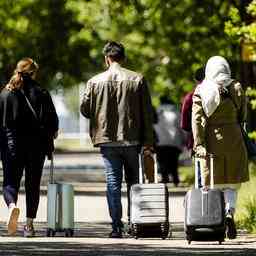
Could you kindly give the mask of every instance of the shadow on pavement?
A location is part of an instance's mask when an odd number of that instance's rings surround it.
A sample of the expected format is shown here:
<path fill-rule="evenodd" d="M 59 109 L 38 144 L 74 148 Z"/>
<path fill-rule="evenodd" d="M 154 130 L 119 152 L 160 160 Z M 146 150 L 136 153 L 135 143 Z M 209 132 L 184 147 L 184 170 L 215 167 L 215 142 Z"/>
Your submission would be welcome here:
<path fill-rule="evenodd" d="M 19 256 L 23 255 L 30 256 L 44 255 L 53 256 L 65 255 L 70 256 L 86 255 L 95 256 L 146 256 L 185 255 L 183 256 L 204 255 L 214 256 L 220 254 L 225 256 L 229 255 L 236 256 L 244 255 L 248 256 L 252 255 L 256 255 L 256 248 L 251 248 L 256 241 L 256 239 L 227 241 L 223 244 L 219 246 L 216 242 L 210 243 L 193 243 L 189 245 L 184 241 L 182 232 L 177 232 L 173 234 L 173 238 L 164 240 L 160 239 L 140 239 L 136 240 L 131 238 L 125 239 L 111 239 L 107 238 L 110 228 L 109 223 L 76 223 L 75 236 L 72 238 L 64 238 L 64 233 L 58 233 L 56 237 L 52 238 L 45 237 L 45 223 L 35 223 L 37 234 L 36 238 L 22 238 L 22 230 L 19 230 L 17 236 L 12 238 L 6 236 L 6 228 L 4 223 L 0 223 L 0 255 L 13 256 Z"/>
<path fill-rule="evenodd" d="M 232 248 L 228 249 L 222 248 L 218 249 L 214 248 L 207 248 L 207 246 L 197 246 L 196 248 L 190 247 L 191 248 L 171 247 L 157 246 L 134 244 L 128 244 L 120 242 L 118 243 L 110 243 L 106 242 L 105 244 L 94 242 L 96 243 L 79 243 L 67 241 L 59 242 L 55 242 L 54 239 L 52 241 L 36 242 L 31 241 L 21 242 L 14 242 L 16 243 L 9 242 L 1 244 L 0 255 L 10 255 L 14 256 L 27 255 L 27 256 L 34 255 L 42 255 L 55 256 L 62 255 L 75 256 L 79 255 L 102 256 L 118 256 L 122 255 L 129 256 L 154 256 L 177 255 L 182 255 L 186 256 L 191 255 L 206 255 L 213 256 L 221 254 L 225 256 L 229 255 L 236 256 L 244 255 L 248 256 L 255 255 L 256 249 L 242 249 Z"/>

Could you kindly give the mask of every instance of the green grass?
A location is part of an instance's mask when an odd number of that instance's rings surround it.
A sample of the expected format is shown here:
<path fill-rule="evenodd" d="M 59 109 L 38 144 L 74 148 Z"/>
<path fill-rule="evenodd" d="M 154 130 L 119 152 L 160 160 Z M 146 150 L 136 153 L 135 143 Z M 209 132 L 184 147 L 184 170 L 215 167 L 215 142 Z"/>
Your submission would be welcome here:
<path fill-rule="evenodd" d="M 193 185 L 194 183 L 194 170 L 192 166 L 180 166 L 179 169 L 179 175 L 181 183 L 185 184 L 183 185 L 189 187 Z"/>
<path fill-rule="evenodd" d="M 238 192 L 238 196 L 236 213 L 235 217 L 237 224 L 239 228 L 246 229 L 248 232 L 256 234 L 256 188 L 255 190 L 256 182 L 256 167 L 253 163 L 249 165 L 250 169 L 250 180 L 247 182 L 242 184 L 242 185 Z"/>

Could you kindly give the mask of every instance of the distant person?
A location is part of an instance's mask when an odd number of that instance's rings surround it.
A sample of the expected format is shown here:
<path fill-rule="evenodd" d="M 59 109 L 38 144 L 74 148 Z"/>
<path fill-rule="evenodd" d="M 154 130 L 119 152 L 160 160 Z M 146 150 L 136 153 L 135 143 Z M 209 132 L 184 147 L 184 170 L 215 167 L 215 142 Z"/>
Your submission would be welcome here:
<path fill-rule="evenodd" d="M 112 221 L 112 231 L 109 236 L 112 238 L 121 238 L 123 225 L 122 218 L 121 190 L 124 168 L 125 178 L 127 185 L 128 209 L 128 223 L 130 220 L 130 186 L 139 182 L 139 155 L 142 146 L 146 155 L 152 151 L 153 139 L 152 107 L 150 93 L 146 81 L 142 75 L 127 69 L 121 66 L 125 59 L 125 49 L 121 43 L 110 41 L 104 46 L 103 52 L 108 70 L 93 77 L 87 83 L 81 107 L 81 112 L 85 117 L 90 119 L 90 135 L 94 146 L 99 147 L 105 164 L 107 187 L 107 196 L 109 211 Z"/>
<path fill-rule="evenodd" d="M 214 158 L 214 180 L 215 188 L 223 188 L 226 206 L 226 215 L 227 237 L 231 239 L 235 238 L 237 233 L 233 216 L 234 216 L 236 206 L 237 190 L 241 183 L 248 181 L 249 177 L 248 170 L 248 158 L 246 149 L 241 132 L 240 124 L 246 121 L 247 106 L 245 93 L 240 83 L 232 79 L 229 64 L 222 56 L 214 56 L 208 60 L 205 71 L 205 78 L 201 84 L 197 86 L 193 95 L 192 118 L 192 127 L 194 139 L 194 149 L 196 154 L 207 159 L 203 161 L 202 176 L 204 185 L 209 185 L 209 162 L 206 157 L 208 153 L 212 154 Z"/>
<path fill-rule="evenodd" d="M 58 129 L 58 118 L 50 95 L 47 90 L 41 88 L 35 80 L 39 65 L 30 58 L 24 58 L 19 61 L 12 77 L 0 94 L 0 102 L 1 126 L 3 134 L 3 142 L 1 150 L 1 155 L 3 166 L 3 193 L 4 199 L 9 209 L 9 216 L 7 222 L 8 234 L 13 236 L 16 232 L 18 219 L 20 211 L 16 205 L 17 201 L 21 178 L 25 169 L 26 212 L 27 219 L 24 228 L 24 237 L 30 237 L 35 235 L 33 221 L 36 217 L 40 196 L 40 182 L 46 154 L 50 158 L 53 151 L 53 139 L 56 138 Z"/>
<path fill-rule="evenodd" d="M 169 175 L 171 175 L 173 184 L 178 187 L 180 181 L 178 173 L 178 162 L 181 151 L 182 153 L 184 142 L 184 133 L 180 127 L 180 113 L 174 103 L 170 100 L 168 96 L 165 95 L 160 97 L 160 106 L 156 109 L 157 117 L 157 121 L 154 126 L 156 137 L 156 147 L 157 159 L 160 175 L 161 173 L 161 182 L 166 183 L 170 182 Z"/>
<path fill-rule="evenodd" d="M 193 103 L 192 99 L 196 86 L 202 82 L 204 78 L 205 74 L 205 70 L 204 67 L 200 67 L 202 68 L 197 69 L 194 76 L 194 79 L 196 83 L 195 88 L 190 92 L 186 94 L 184 98 L 182 103 L 181 114 L 181 118 L 180 125 L 183 130 L 187 132 L 187 138 L 186 145 L 187 149 L 192 151 L 193 147 L 193 138 L 191 121 L 192 115 L 192 103 Z"/>

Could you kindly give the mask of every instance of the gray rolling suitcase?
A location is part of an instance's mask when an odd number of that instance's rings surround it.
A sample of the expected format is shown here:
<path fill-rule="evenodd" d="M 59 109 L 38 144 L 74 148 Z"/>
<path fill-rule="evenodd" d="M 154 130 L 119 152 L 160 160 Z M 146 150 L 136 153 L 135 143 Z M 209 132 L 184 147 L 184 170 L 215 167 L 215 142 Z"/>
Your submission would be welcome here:
<path fill-rule="evenodd" d="M 210 157 L 210 189 L 200 188 L 199 184 L 200 179 L 198 175 L 200 172 L 200 162 L 198 158 L 195 158 L 195 189 L 189 190 L 185 197 L 185 222 L 184 226 L 185 230 L 186 238 L 189 244 L 193 241 L 219 241 L 219 245 L 224 241 L 225 237 L 225 207 L 224 196 L 223 192 L 219 189 L 214 189 L 213 159 L 212 154 Z"/>
<path fill-rule="evenodd" d="M 74 232 L 74 192 L 72 184 L 66 184 L 58 183 L 54 182 L 53 175 L 54 167 L 53 160 L 53 156 L 52 156 L 50 168 L 50 183 L 48 184 L 47 199 L 47 236 L 55 236 L 56 232 L 64 232 L 66 237 L 72 237 Z"/>
<path fill-rule="evenodd" d="M 143 184 L 143 172 L 144 170 L 142 162 L 142 154 L 140 160 L 139 183 L 132 186 L 130 191 L 131 209 L 131 233 L 136 239 L 140 237 L 159 237 L 164 239 L 168 236 L 169 230 L 169 207 L 168 190 L 166 184 L 161 183 L 157 183 L 157 177 L 156 158 L 155 160 L 154 173 L 154 177 L 155 183 Z"/>

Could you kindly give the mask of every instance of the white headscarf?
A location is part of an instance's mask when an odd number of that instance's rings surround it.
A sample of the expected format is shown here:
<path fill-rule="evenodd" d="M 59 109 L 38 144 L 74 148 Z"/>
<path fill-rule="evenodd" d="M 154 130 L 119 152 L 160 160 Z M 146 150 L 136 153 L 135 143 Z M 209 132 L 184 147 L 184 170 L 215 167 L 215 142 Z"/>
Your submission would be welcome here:
<path fill-rule="evenodd" d="M 205 113 L 208 117 L 212 115 L 217 108 L 220 102 L 220 96 L 219 87 L 228 87 L 233 80 L 231 78 L 231 73 L 229 65 L 225 58 L 219 56 L 215 56 L 210 58 L 207 62 L 205 70 L 205 78 L 201 84 L 199 89 L 199 93 L 201 97 L 202 101 L 202 106 Z"/>

